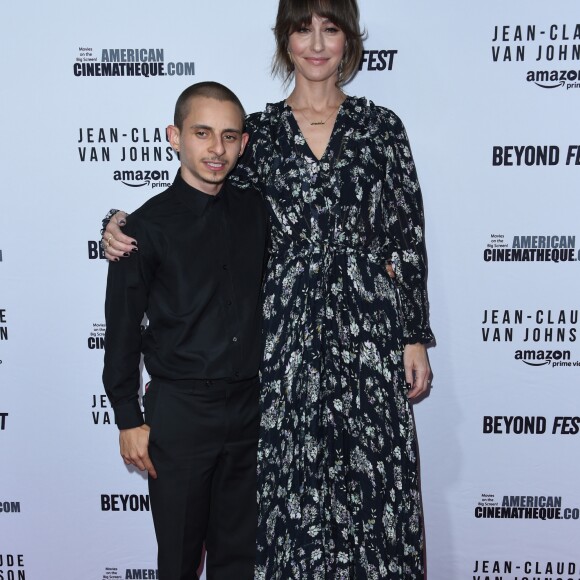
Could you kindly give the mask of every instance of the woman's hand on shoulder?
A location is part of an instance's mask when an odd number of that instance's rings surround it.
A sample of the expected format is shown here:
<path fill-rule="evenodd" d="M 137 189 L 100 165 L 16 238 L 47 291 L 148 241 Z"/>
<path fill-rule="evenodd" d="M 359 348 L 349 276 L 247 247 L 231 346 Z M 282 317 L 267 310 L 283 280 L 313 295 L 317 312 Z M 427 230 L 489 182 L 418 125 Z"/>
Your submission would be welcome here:
<path fill-rule="evenodd" d="M 101 241 L 105 253 L 105 257 L 110 261 L 117 261 L 121 258 L 130 256 L 131 252 L 137 252 L 137 240 L 123 234 L 121 227 L 125 225 L 127 216 L 126 212 L 120 210 L 111 217 L 103 233 Z"/>

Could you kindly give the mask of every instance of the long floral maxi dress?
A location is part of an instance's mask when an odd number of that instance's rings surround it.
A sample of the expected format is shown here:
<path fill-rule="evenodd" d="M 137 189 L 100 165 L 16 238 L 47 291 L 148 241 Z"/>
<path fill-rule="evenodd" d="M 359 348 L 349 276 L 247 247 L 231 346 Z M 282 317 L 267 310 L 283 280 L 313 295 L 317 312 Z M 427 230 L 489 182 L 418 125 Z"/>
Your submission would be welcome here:
<path fill-rule="evenodd" d="M 402 356 L 405 343 L 428 342 L 433 338 L 428 323 L 422 201 L 411 152 L 402 123 L 395 114 L 364 99 L 350 97 L 341 105 L 327 150 L 319 161 L 311 152 L 289 108 L 283 101 L 247 118 L 251 142 L 234 179 L 242 185 L 248 178 L 260 187 L 269 208 L 271 223 L 271 250 L 264 290 L 264 349 L 261 403 L 262 416 L 258 460 L 258 491 L 259 511 L 256 577 L 264 580 L 313 579 L 422 579 L 424 575 L 422 517 L 414 425 L 406 393 Z M 384 265 L 392 258 L 396 262 L 397 282 L 389 280 Z"/>

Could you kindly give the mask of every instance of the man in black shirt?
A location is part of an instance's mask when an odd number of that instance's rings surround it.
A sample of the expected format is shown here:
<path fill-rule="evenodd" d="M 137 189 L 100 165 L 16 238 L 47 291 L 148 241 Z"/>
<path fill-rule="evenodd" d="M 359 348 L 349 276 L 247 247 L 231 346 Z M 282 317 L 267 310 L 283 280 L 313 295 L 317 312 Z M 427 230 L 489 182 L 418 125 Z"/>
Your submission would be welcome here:
<path fill-rule="evenodd" d="M 126 233 L 139 240 L 138 251 L 129 259 L 110 264 L 107 283 L 104 382 L 120 432 L 120 450 L 125 463 L 148 471 L 152 512 L 158 544 L 158 564 L 160 580 L 196 579 L 205 541 L 207 552 L 207 579 L 253 579 L 256 515 L 256 460 L 259 419 L 257 378 L 261 352 L 261 285 L 266 243 L 266 217 L 260 193 L 252 189 L 240 191 L 225 180 L 247 143 L 242 105 L 232 91 L 217 83 L 198 83 L 185 90 L 176 103 L 174 125 L 167 128 L 170 144 L 180 154 L 181 166 L 172 186 L 147 202 L 127 218 Z M 140 354 L 152 379 L 144 399 L 145 421 L 139 405 Z M 149 322 L 143 335 L 140 327 L 145 313 Z"/>

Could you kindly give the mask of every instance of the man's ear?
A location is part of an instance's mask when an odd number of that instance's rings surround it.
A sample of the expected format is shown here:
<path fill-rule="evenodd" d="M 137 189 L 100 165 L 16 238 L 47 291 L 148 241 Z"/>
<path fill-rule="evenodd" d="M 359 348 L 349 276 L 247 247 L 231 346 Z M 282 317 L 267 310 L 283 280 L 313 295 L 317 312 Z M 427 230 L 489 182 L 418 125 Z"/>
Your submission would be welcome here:
<path fill-rule="evenodd" d="M 244 132 L 241 137 L 241 148 L 239 153 L 239 157 L 243 156 L 244 151 L 249 140 L 249 134 Z"/>
<path fill-rule="evenodd" d="M 179 128 L 173 125 L 169 125 L 166 129 L 166 134 L 169 141 L 172 147 L 176 152 L 180 152 L 180 132 Z"/>

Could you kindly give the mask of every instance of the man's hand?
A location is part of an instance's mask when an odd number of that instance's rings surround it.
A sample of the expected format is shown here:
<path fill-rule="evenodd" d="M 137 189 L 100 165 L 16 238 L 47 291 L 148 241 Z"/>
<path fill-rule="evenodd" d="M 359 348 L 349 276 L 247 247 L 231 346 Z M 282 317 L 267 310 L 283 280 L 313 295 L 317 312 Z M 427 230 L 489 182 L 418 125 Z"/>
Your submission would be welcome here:
<path fill-rule="evenodd" d="M 119 435 L 120 447 L 120 453 L 126 465 L 133 464 L 140 470 L 146 470 L 152 478 L 157 479 L 157 474 L 148 454 L 148 447 L 150 427 L 145 424 L 139 427 L 121 430 Z"/>
<path fill-rule="evenodd" d="M 425 345 L 417 343 L 415 344 L 409 344 L 405 346 L 403 356 L 406 381 L 411 387 L 408 393 L 408 398 L 412 400 L 417 398 L 425 394 L 429 387 L 431 376 L 431 371 Z"/>
<path fill-rule="evenodd" d="M 102 236 L 102 242 L 106 258 L 111 261 L 117 261 L 122 257 L 128 257 L 131 252 L 137 251 L 136 241 L 122 233 L 120 227 L 126 224 L 126 219 L 127 215 L 124 211 L 120 210 L 112 216 Z"/>

